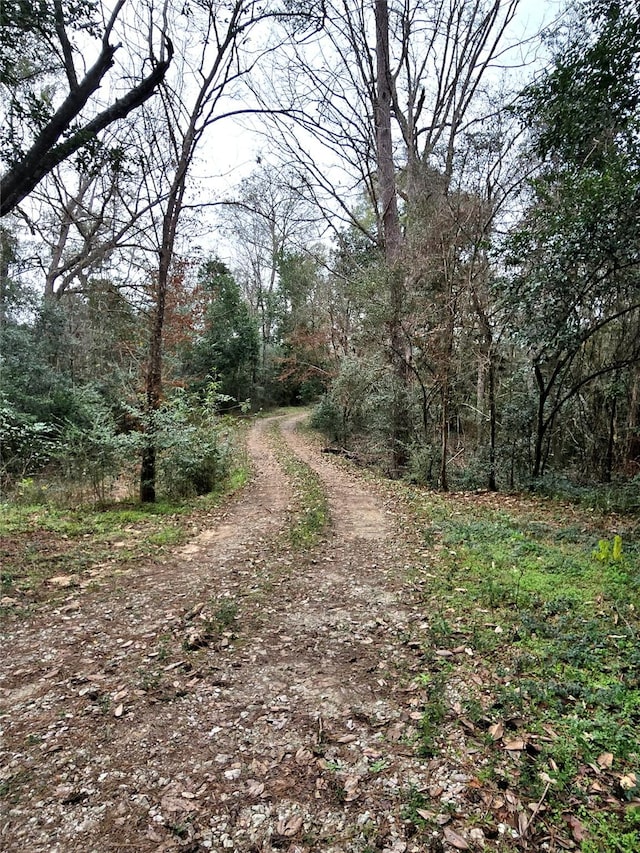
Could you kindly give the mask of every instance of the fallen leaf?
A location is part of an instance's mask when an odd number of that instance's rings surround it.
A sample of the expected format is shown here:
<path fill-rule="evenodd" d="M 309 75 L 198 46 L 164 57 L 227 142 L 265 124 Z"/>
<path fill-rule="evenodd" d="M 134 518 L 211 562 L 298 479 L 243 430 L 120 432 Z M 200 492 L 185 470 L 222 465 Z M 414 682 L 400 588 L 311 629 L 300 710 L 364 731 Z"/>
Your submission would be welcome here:
<path fill-rule="evenodd" d="M 427 810 L 416 808 L 416 813 L 426 821 L 432 821 L 435 817 L 435 813 Z"/>
<path fill-rule="evenodd" d="M 292 779 L 284 777 L 279 777 L 270 782 L 270 791 L 275 796 L 281 796 L 293 788 L 295 783 Z"/>
<path fill-rule="evenodd" d="M 295 755 L 295 761 L 299 766 L 303 766 L 311 763 L 314 761 L 314 757 L 313 753 L 309 750 L 301 746 L 297 751 Z"/>
<path fill-rule="evenodd" d="M 444 837 L 447 842 L 456 849 L 462 850 L 466 850 L 470 849 L 468 842 L 460 835 L 449 828 L 445 826 L 444 831 Z"/>
<path fill-rule="evenodd" d="M 357 799 L 360 795 L 359 784 L 360 780 L 360 776 L 348 776 L 344 783 L 345 798 L 345 802 L 351 802 Z"/>
<path fill-rule="evenodd" d="M 387 846 L 383 848 L 383 853 L 406 853 L 407 847 L 406 843 L 400 839 L 396 839 L 391 846 Z"/>
<path fill-rule="evenodd" d="M 526 744 L 524 740 L 520 739 L 517 739 L 505 742 L 504 746 L 506 750 L 511 751 L 524 751 L 526 748 Z"/>
<path fill-rule="evenodd" d="M 277 827 L 278 834 L 285 837 L 293 837 L 300 831 L 303 825 L 303 818 L 299 816 L 293 816 L 286 820 L 280 820 Z"/>
<path fill-rule="evenodd" d="M 568 818 L 568 822 L 571 829 L 574 840 L 579 843 L 586 839 L 588 837 L 588 833 L 578 818 L 572 815 Z"/>
<path fill-rule="evenodd" d="M 396 839 L 393 844 L 391 848 L 384 848 L 385 853 L 402 853 L 406 853 L 407 847 L 406 843 L 400 839 Z"/>
<path fill-rule="evenodd" d="M 49 584 L 63 588 L 69 587 L 73 585 L 77 582 L 77 579 L 71 576 L 65 575 L 56 576 L 50 577 L 47 581 Z"/>
<path fill-rule="evenodd" d="M 620 780 L 620 785 L 623 790 L 631 790 L 636 787 L 638 783 L 636 773 L 630 771 L 630 773 L 623 775 Z"/>
<path fill-rule="evenodd" d="M 247 794 L 248 792 L 249 797 L 256 798 L 260 797 L 263 793 L 265 789 L 265 784 L 256 780 L 250 780 L 248 783 Z"/>
<path fill-rule="evenodd" d="M 180 796 L 176 796 L 172 794 L 169 794 L 161 798 L 161 807 L 164 812 L 173 813 L 198 811 L 198 806 L 193 802 Z"/>
<path fill-rule="evenodd" d="M 205 602 L 200 602 L 194 606 L 185 616 L 185 620 L 189 620 L 194 618 L 199 615 L 205 606 Z"/>
<path fill-rule="evenodd" d="M 611 769 L 613 764 L 613 760 L 614 758 L 613 754 L 609 752 L 605 752 L 600 755 L 597 760 L 598 766 L 602 769 Z"/>
<path fill-rule="evenodd" d="M 499 721 L 489 727 L 488 731 L 491 737 L 495 741 L 499 740 L 503 737 L 504 731 L 504 725 L 503 721 Z"/>

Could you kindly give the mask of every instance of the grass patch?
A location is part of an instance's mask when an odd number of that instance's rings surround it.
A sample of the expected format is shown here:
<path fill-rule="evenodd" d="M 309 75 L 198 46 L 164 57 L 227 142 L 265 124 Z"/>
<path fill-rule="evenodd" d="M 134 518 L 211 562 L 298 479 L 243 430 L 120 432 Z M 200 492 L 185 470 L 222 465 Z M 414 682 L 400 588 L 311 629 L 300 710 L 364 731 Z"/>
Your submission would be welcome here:
<path fill-rule="evenodd" d="M 240 489 L 248 480 L 249 468 L 245 458 L 233 468 L 229 477 L 216 492 L 190 500 L 177 502 L 159 501 L 153 504 L 140 504 L 129 501 L 102 506 L 91 504 L 70 507 L 51 502 L 36 504 L 0 504 L 0 591 L 2 595 L 22 605 L 49 598 L 76 586 L 99 583 L 100 577 L 113 575 L 124 569 L 130 569 L 186 541 L 193 533 L 194 526 L 219 504 L 224 495 Z"/>
<path fill-rule="evenodd" d="M 544 810 L 536 815 L 536 831 L 554 833 L 586 853 L 640 850 L 640 822 L 633 804 L 640 801 L 640 555 L 637 518 L 597 515 L 542 499 L 502 497 L 434 496 L 408 492 L 424 532 L 421 565 L 414 576 L 424 602 L 427 671 L 421 677 L 427 693 L 435 678 L 450 678 L 458 691 L 463 683 L 467 693 L 462 711 L 426 716 L 429 750 L 441 743 L 437 731 L 459 720 L 470 746 L 478 755 L 478 786 L 510 792 L 516 804 L 511 826 L 518 832 L 517 809 L 544 798 Z M 435 650 L 468 648 L 469 652 L 439 659 Z M 418 749 L 422 749 L 424 725 L 420 720 Z"/>
<path fill-rule="evenodd" d="M 271 433 L 278 459 L 291 482 L 295 507 L 289 532 L 290 543 L 296 549 L 309 548 L 316 544 L 330 517 L 327 499 L 320 477 L 305 463 L 291 452 L 279 432 L 276 422 Z"/>

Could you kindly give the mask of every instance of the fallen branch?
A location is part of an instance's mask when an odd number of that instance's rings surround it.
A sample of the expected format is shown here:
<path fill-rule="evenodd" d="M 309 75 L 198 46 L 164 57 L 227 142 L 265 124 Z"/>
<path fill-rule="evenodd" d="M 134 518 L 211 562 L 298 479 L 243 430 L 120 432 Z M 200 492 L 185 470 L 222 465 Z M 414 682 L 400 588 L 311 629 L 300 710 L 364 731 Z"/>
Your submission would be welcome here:
<path fill-rule="evenodd" d="M 524 838 L 534 821 L 553 782 L 554 781 L 550 779 L 546 784 L 543 792 L 539 800 L 533 809 L 532 814 L 521 833 L 521 838 Z"/>

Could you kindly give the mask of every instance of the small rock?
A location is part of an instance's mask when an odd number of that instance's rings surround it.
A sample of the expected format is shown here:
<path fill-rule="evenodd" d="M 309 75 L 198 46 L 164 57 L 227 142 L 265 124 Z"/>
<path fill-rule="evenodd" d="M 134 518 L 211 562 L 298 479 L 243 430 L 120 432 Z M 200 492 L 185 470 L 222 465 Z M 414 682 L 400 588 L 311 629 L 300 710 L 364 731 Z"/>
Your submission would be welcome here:
<path fill-rule="evenodd" d="M 224 771 L 224 776 L 228 781 L 232 781 L 238 779 L 241 775 L 241 768 L 232 768 L 232 769 Z"/>
<path fill-rule="evenodd" d="M 483 830 L 476 827 L 469 830 L 469 837 L 477 844 L 484 849 L 485 843 L 485 836 Z"/>
<path fill-rule="evenodd" d="M 65 575 L 56 576 L 50 577 L 47 581 L 48 584 L 62 588 L 67 588 L 77 584 L 77 579 L 71 576 Z"/>

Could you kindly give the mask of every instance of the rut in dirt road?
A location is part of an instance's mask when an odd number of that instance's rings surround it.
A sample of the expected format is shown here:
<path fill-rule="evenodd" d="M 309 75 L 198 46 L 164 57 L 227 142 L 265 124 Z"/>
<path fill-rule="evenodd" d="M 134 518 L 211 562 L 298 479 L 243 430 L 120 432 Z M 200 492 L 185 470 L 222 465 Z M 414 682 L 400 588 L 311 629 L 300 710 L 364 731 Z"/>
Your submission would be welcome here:
<path fill-rule="evenodd" d="M 294 430 L 298 418 L 289 418 L 280 427 L 289 451 L 319 474 L 327 494 L 333 522 L 324 539 L 307 552 L 293 551 L 285 538 L 296 498 L 268 439 L 272 421 L 260 421 L 252 429 L 248 444 L 257 474 L 245 493 L 169 561 L 77 597 L 52 612 L 42 609 L 6 626 L 5 645 L 13 654 L 2 667 L 4 798 L 0 837 L 2 849 L 19 851 L 211 850 L 363 853 L 367 850 L 422 851 L 426 842 L 411 840 L 403 814 L 408 789 L 429 792 L 429 768 L 410 745 L 420 713 L 411 673 L 416 662 L 405 638 L 420 614 L 404 587 L 405 570 L 413 553 L 406 520 L 380 489 L 322 456 Z"/>

